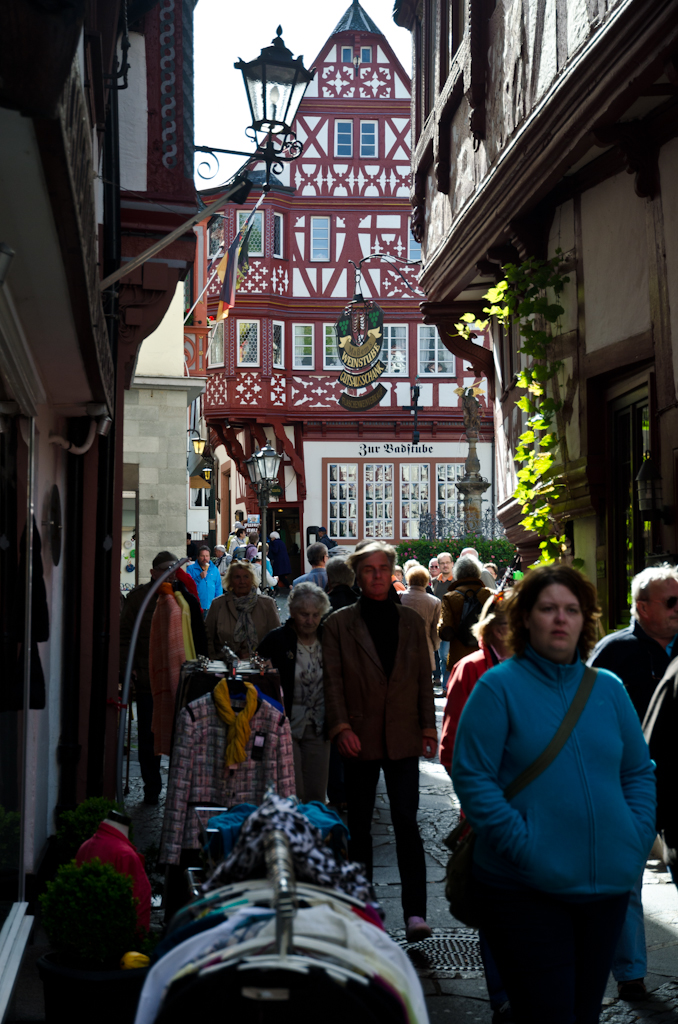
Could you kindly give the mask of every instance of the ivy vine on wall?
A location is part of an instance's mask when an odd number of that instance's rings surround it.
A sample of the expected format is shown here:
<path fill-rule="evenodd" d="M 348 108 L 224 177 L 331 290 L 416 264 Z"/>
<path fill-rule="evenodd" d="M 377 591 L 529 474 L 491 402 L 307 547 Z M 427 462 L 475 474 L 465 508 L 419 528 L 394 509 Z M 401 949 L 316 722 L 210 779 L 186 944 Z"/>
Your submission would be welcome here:
<path fill-rule="evenodd" d="M 504 266 L 505 278 L 483 296 L 490 303 L 483 310 L 488 320 L 480 321 L 471 313 L 464 314 L 455 328 L 461 336 L 470 339 L 473 334 L 472 326 L 485 330 L 494 316 L 507 333 L 517 329 L 522 342 L 519 352 L 524 356 L 524 367 L 517 375 L 516 386 L 526 391 L 516 404 L 527 416 L 525 427 L 519 438 L 514 457 L 519 466 L 514 498 L 521 503 L 522 515 L 521 524 L 527 532 L 536 532 L 539 537 L 540 557 L 537 564 L 549 564 L 561 558 L 567 549 L 562 523 L 552 509 L 557 497 L 558 477 L 554 470 L 557 452 L 563 440 L 558 431 L 557 415 L 563 404 L 554 398 L 553 380 L 564 365 L 551 357 L 550 345 L 559 331 L 555 328 L 565 310 L 558 301 L 569 278 L 559 270 L 562 250 L 558 249 L 551 260 L 542 260 L 531 257 L 519 265 L 509 263 Z"/>

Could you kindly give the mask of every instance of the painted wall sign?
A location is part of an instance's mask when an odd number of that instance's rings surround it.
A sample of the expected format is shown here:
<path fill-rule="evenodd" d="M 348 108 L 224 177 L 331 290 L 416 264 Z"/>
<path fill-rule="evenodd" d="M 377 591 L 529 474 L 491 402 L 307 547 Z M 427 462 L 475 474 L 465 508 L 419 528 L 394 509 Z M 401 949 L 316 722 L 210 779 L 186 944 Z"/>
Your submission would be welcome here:
<path fill-rule="evenodd" d="M 379 403 L 386 393 L 386 389 L 380 384 L 370 388 L 384 372 L 387 366 L 379 359 L 383 341 L 383 311 L 372 299 L 350 302 L 335 326 L 337 338 L 338 353 L 344 367 L 339 378 L 340 383 L 353 391 L 371 388 L 360 395 L 341 392 L 338 401 L 341 406 L 352 411 L 364 411 Z"/>

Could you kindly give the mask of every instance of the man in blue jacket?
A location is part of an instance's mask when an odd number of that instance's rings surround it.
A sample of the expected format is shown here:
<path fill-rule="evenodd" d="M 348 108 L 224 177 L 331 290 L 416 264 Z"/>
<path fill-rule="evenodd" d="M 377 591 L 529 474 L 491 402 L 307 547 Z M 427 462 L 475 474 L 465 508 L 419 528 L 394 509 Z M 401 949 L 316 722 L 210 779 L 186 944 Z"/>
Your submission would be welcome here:
<path fill-rule="evenodd" d="M 185 567 L 187 573 L 192 576 L 196 584 L 199 599 L 204 618 L 214 598 L 223 595 L 223 590 L 220 572 L 211 560 L 211 551 L 208 545 L 199 545 L 197 561 Z"/>
<path fill-rule="evenodd" d="M 678 632 L 678 571 L 676 567 L 666 564 L 647 568 L 633 578 L 631 588 L 632 595 L 631 626 L 610 634 L 597 644 L 587 662 L 591 666 L 610 670 L 620 677 L 642 722 L 653 694 L 676 651 L 674 647 Z M 625 923 L 615 953 L 612 969 L 622 1000 L 643 1000 L 647 994 L 644 979 L 647 969 L 646 945 L 641 896 L 642 874 L 631 894 Z"/>

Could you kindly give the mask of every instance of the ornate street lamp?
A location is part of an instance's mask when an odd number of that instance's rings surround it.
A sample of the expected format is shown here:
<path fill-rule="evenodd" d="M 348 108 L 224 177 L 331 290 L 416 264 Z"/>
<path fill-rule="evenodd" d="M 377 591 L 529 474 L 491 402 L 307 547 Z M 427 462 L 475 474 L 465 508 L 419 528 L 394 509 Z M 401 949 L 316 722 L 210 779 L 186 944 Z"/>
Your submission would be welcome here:
<path fill-rule="evenodd" d="M 197 456 L 202 456 L 204 452 L 206 444 L 205 439 L 201 438 L 197 430 L 192 429 L 189 433 L 193 433 L 197 434 L 197 437 L 191 438 L 191 440 L 194 451 Z"/>
<path fill-rule="evenodd" d="M 267 587 L 266 552 L 267 535 L 266 526 L 266 513 L 272 488 L 275 486 L 282 457 L 267 442 L 265 446 L 245 461 L 252 486 L 256 490 L 261 516 L 262 568 L 262 591 Z"/>
<path fill-rule="evenodd" d="M 239 155 L 249 157 L 248 164 L 264 162 L 266 167 L 265 191 L 269 191 L 271 170 L 280 174 L 283 163 L 297 159 L 302 151 L 302 143 L 297 140 L 292 128 L 299 107 L 308 86 L 315 76 L 315 69 L 304 69 L 302 56 L 294 58 L 281 39 L 282 29 L 279 25 L 271 46 L 264 47 L 258 57 L 249 62 L 239 61 L 233 66 L 242 72 L 253 122 L 247 133 L 257 147 L 254 153 L 196 145 L 195 151 L 213 155 L 220 153 Z M 198 166 L 197 173 L 206 180 L 215 176 L 216 170 L 211 174 L 203 173 L 203 168 L 210 167 L 206 161 Z M 260 143 L 257 137 L 257 132 L 265 134 L 265 139 Z"/>

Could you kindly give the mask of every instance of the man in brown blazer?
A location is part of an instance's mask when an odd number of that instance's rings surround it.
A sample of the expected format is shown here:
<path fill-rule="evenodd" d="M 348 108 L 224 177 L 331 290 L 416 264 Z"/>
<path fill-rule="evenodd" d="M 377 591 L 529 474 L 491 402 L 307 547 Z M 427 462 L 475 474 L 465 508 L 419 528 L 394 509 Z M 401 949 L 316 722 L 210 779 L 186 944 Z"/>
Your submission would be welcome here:
<path fill-rule="evenodd" d="M 365 865 L 370 878 L 372 874 L 371 823 L 380 769 L 384 771 L 394 830 L 402 890 L 402 901 L 408 940 L 413 941 L 432 935 L 426 920 L 426 871 L 424 851 L 417 823 L 419 795 L 419 756 L 434 758 L 437 738 L 429 652 L 423 619 L 417 612 L 390 599 L 389 594 L 396 553 L 392 546 L 375 540 L 348 558 L 362 592 L 358 603 L 333 613 L 326 621 L 323 637 L 323 651 L 326 718 L 329 733 L 343 759 L 350 838 L 349 856 Z"/>

